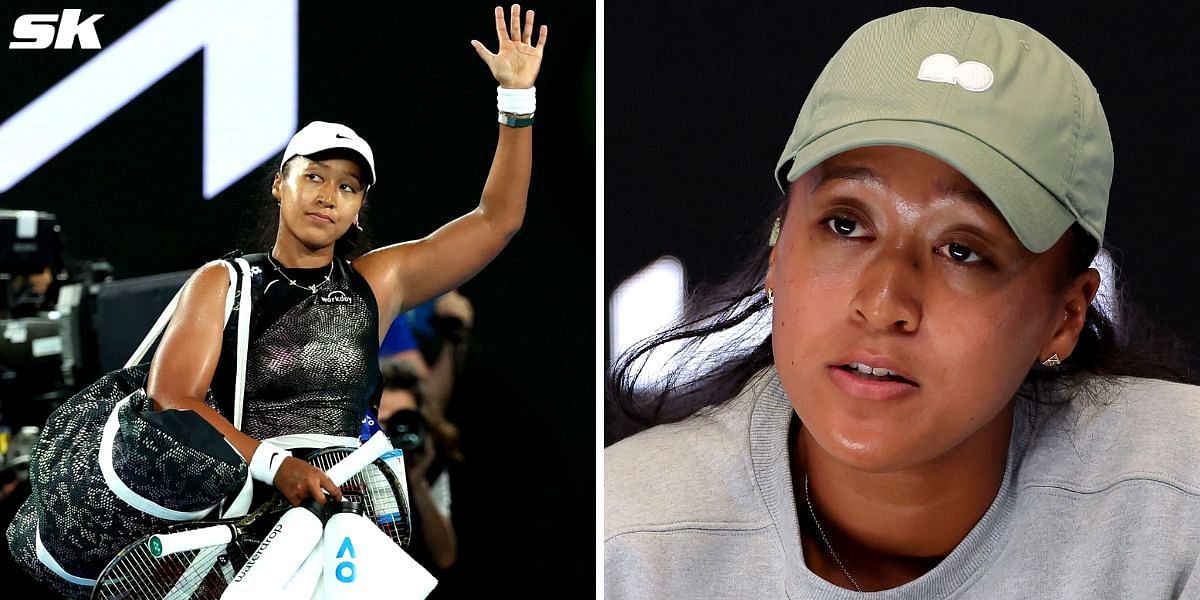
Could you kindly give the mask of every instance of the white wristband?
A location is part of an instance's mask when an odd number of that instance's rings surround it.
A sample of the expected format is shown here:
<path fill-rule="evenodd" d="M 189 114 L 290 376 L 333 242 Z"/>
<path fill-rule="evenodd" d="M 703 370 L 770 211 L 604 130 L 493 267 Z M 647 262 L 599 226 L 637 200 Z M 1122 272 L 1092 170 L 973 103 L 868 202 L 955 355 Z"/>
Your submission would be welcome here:
<path fill-rule="evenodd" d="M 292 456 L 290 452 L 266 442 L 261 442 L 254 453 L 249 465 L 250 476 L 255 480 L 271 485 L 278 470 L 286 457 Z"/>
<path fill-rule="evenodd" d="M 532 87 L 525 89 L 508 89 L 497 86 L 497 106 L 499 111 L 520 115 L 534 114 L 536 108 L 536 87 Z"/>

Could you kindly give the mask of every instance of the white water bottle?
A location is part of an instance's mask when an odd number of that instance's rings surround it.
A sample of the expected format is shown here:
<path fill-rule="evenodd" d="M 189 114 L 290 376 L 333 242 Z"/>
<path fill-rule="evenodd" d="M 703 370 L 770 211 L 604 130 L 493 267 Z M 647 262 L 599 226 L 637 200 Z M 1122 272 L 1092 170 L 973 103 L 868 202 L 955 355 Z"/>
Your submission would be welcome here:
<path fill-rule="evenodd" d="M 319 539 L 316 545 L 295 573 L 283 588 L 279 596 L 280 599 L 308 600 L 319 596 L 321 577 L 324 561 L 323 544 Z"/>
<path fill-rule="evenodd" d="M 322 586 L 326 600 L 360 600 L 364 598 L 384 598 L 404 600 L 424 600 L 436 585 L 437 580 L 398 546 L 373 523 L 352 506 L 346 506 L 343 512 L 333 514 L 327 522 L 322 542 L 325 555 Z M 345 505 L 358 503 L 341 503 Z"/>
<path fill-rule="evenodd" d="M 312 501 L 303 505 L 288 510 L 266 536 L 231 582 L 222 596 L 222 600 L 258 600 L 275 597 L 298 570 L 322 536 L 324 512 L 320 504 Z"/>

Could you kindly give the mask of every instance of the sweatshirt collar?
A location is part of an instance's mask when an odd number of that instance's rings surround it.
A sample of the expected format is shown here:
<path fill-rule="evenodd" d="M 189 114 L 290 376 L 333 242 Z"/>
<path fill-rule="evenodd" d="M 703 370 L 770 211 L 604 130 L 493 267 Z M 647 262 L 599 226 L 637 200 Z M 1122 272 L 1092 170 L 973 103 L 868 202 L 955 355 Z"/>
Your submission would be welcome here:
<path fill-rule="evenodd" d="M 1018 399 L 1014 411 L 1014 424 L 1005 471 L 998 494 L 981 519 L 962 541 L 938 566 L 919 578 L 900 587 L 873 593 L 860 593 L 833 585 L 810 571 L 804 560 L 797 509 L 797 500 L 793 487 L 789 462 L 788 437 L 789 425 L 795 412 L 772 366 L 764 374 L 769 379 L 760 389 L 751 411 L 749 438 L 751 458 L 756 482 L 779 537 L 786 565 L 785 575 L 787 592 L 790 597 L 837 600 L 921 598 L 944 598 L 960 588 L 983 566 L 993 560 L 997 549 L 1002 546 L 1015 501 L 1016 471 L 1029 435 L 1029 415 L 1022 400 Z"/>

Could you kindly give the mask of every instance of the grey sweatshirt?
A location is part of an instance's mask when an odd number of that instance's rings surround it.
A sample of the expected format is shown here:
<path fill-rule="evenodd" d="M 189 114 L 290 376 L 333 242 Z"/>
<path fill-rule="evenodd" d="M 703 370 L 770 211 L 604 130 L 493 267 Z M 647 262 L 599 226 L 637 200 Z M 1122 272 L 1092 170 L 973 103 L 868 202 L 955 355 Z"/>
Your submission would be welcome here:
<path fill-rule="evenodd" d="M 1136 599 L 1200 598 L 1200 572 L 1195 573 L 1200 544 L 1200 388 L 1144 379 L 1125 379 L 1098 403 L 1076 403 L 1052 411 L 1018 399 L 1005 474 L 998 495 L 976 526 L 939 565 L 921 577 L 895 589 L 863 594 L 832 585 L 812 573 L 804 562 L 787 449 L 788 430 L 793 410 L 772 368 L 759 374 L 738 397 L 679 423 L 654 427 L 605 449 L 604 581 L 606 599 L 676 598 L 821 599 L 977 598 Z"/>

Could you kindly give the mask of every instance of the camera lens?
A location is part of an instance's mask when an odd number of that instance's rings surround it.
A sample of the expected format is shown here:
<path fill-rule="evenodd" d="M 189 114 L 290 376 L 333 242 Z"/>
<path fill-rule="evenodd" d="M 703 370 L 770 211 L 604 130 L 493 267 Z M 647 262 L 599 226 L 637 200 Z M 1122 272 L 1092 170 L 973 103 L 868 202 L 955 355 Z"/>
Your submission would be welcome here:
<path fill-rule="evenodd" d="M 409 453 L 419 452 L 423 448 L 425 436 L 425 426 L 423 417 L 416 410 L 400 410 L 388 420 L 392 433 L 391 439 L 394 447 Z"/>

